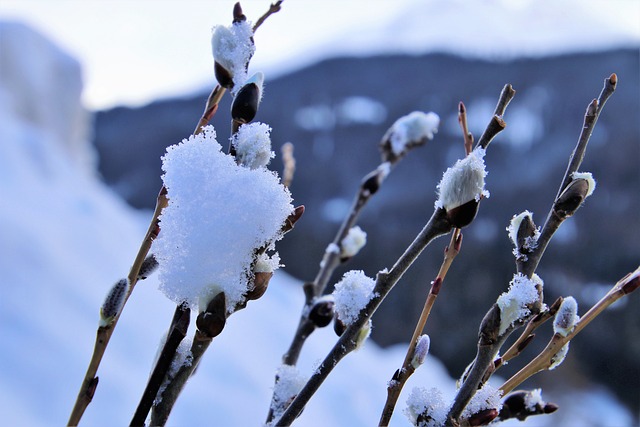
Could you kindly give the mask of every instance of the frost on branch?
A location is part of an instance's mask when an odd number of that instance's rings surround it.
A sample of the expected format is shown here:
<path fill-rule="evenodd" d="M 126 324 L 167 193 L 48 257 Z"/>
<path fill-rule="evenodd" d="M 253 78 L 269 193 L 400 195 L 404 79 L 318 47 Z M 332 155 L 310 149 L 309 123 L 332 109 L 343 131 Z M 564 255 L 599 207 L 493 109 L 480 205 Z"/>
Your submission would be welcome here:
<path fill-rule="evenodd" d="M 559 366 L 564 360 L 568 352 L 570 342 L 567 342 L 551 359 L 551 363 L 548 369 L 553 370 Z"/>
<path fill-rule="evenodd" d="M 164 184 L 168 191 L 169 203 L 160 217 L 162 232 L 154 245 L 160 265 L 159 272 L 160 288 L 166 296 L 179 304 L 183 302 L 196 309 L 200 301 L 203 310 L 211 298 L 221 292 L 225 293 L 228 314 L 232 312 L 238 303 L 242 302 L 246 292 L 256 249 L 270 245 L 282 236 L 281 227 L 293 209 L 289 192 L 280 182 L 277 174 L 264 168 L 250 169 L 237 164 L 232 156 L 223 153 L 216 139 L 213 127 L 207 126 L 203 132 L 168 148 L 163 158 Z M 263 257 L 259 260 L 272 270 L 278 263 L 277 258 L 267 260 Z"/>
<path fill-rule="evenodd" d="M 216 77 L 221 86 L 228 88 L 239 88 L 244 84 L 247 79 L 247 65 L 255 51 L 255 46 L 253 40 L 253 32 L 251 24 L 245 20 L 241 21 L 235 22 L 229 26 L 218 25 L 214 27 L 211 41 L 212 47 L 212 51 L 215 62 L 215 67 Z"/>
<path fill-rule="evenodd" d="M 523 319 L 531 313 L 530 307 L 538 302 L 540 298 L 538 287 L 542 288 L 543 282 L 535 273 L 532 279 L 520 273 L 516 273 L 510 283 L 508 291 L 500 295 L 497 301 L 497 304 L 500 310 L 500 322 L 499 335 L 501 335 L 512 325 L 517 321 Z"/>
<path fill-rule="evenodd" d="M 438 199 L 436 202 L 436 208 L 443 208 L 449 211 L 455 208 L 473 200 L 477 202 L 483 197 L 489 197 L 489 193 L 485 188 L 485 181 L 484 179 L 487 174 L 485 167 L 484 158 L 486 151 L 479 146 L 463 159 L 458 160 L 453 166 L 448 168 L 445 172 L 442 179 L 438 185 Z"/>
<path fill-rule="evenodd" d="M 444 402 L 441 392 L 436 388 L 429 389 L 414 387 L 411 392 L 407 400 L 407 407 L 404 412 L 412 425 L 419 427 L 439 427 L 444 425 L 449 407 Z"/>
<path fill-rule="evenodd" d="M 241 125 L 237 133 L 232 137 L 231 141 L 236 151 L 235 155 L 238 163 L 251 169 L 255 169 L 267 166 L 271 159 L 275 157 L 275 153 L 271 149 L 271 142 L 270 135 L 271 129 L 268 125 L 258 122 Z"/>
<path fill-rule="evenodd" d="M 281 416 L 286 408 L 297 395 L 307 382 L 307 378 L 301 375 L 301 374 L 295 366 L 286 365 L 282 364 L 278 369 L 276 373 L 277 380 L 273 392 L 273 398 L 271 408 L 273 412 L 274 418 L 276 421 Z"/>

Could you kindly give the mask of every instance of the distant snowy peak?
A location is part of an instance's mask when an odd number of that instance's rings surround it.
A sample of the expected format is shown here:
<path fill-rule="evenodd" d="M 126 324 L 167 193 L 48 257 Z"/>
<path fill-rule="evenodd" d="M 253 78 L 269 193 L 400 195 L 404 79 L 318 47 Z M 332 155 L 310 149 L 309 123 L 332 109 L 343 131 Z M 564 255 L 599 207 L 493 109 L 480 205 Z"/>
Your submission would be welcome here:
<path fill-rule="evenodd" d="M 318 45 L 290 56 L 288 62 L 289 67 L 309 64 L 322 59 L 338 56 L 364 56 L 384 54 L 409 54 L 413 55 L 439 52 L 492 60 L 507 60 L 522 57 L 536 57 L 561 54 L 622 48 L 640 48 L 640 2 L 626 0 L 567 0 L 563 1 L 543 0 L 414 0 L 399 10 L 389 9 L 389 20 L 372 24 L 354 22 L 352 29 Z M 379 8 L 381 2 L 373 2 Z"/>
<path fill-rule="evenodd" d="M 345 53 L 407 53 L 416 54 L 437 51 L 441 51 L 491 59 L 502 59 L 523 56 L 540 56 L 587 50 L 591 51 L 619 47 L 640 46 L 640 17 L 629 16 L 626 23 L 615 10 L 619 1 L 603 2 L 569 0 L 560 2 L 549 0 L 484 0 L 471 2 L 462 0 L 417 0 L 405 10 L 401 11 L 383 28 L 373 28 L 341 38 L 340 47 Z M 627 8 L 630 2 L 622 2 Z"/>

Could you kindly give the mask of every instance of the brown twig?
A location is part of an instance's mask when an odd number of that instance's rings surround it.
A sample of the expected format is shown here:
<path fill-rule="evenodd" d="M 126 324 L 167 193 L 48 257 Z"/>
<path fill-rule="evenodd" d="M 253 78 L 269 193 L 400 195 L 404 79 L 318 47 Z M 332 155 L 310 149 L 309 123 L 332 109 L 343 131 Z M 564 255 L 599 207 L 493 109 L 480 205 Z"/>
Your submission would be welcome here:
<path fill-rule="evenodd" d="M 98 328 L 93 353 L 86 372 L 75 403 L 71 413 L 67 424 L 70 426 L 76 426 L 80 421 L 86 409 L 91 402 L 98 383 L 98 378 L 96 374 L 109 342 L 121 314 L 122 308 L 109 324 Z M 163 188 L 157 196 L 156 206 L 149 226 L 129 273 L 128 278 L 130 285 L 123 304 L 124 307 L 134 288 L 138 280 L 141 267 L 146 259 L 152 243 L 159 233 L 159 219 L 160 214 L 168 202 L 166 195 L 166 190 Z"/>
<path fill-rule="evenodd" d="M 548 369 L 552 364 L 552 360 L 559 350 L 572 339 L 604 310 L 616 301 L 640 287 L 640 266 L 636 270 L 628 274 L 617 282 L 611 290 L 588 311 L 584 314 L 576 324 L 573 330 L 565 336 L 558 333 L 554 334 L 547 346 L 541 353 L 502 385 L 500 389 L 506 394 L 513 390 L 524 381 L 533 375 L 541 371 Z"/>
<path fill-rule="evenodd" d="M 269 8 L 256 22 L 253 27 L 253 31 L 255 34 L 255 32 L 264 22 L 268 17 L 275 13 L 279 12 L 281 9 L 281 4 L 282 4 L 284 0 L 279 0 L 274 3 L 271 4 Z"/>
<path fill-rule="evenodd" d="M 395 372 L 387 388 L 387 399 L 380 418 L 379 426 L 388 426 L 396 404 L 402 390 L 406 382 L 415 371 L 416 368 L 412 362 L 414 357 L 417 344 L 422 333 L 450 266 L 460 250 L 462 239 L 461 229 L 454 229 L 449 245 L 445 249 L 444 259 L 436 278 L 431 284 L 430 291 L 427 297 L 421 314 L 415 328 L 404 360 L 401 368 Z"/>
<path fill-rule="evenodd" d="M 292 182 L 296 167 L 296 160 L 293 153 L 294 151 L 294 146 L 291 142 L 287 142 L 281 147 L 282 159 L 284 167 L 282 177 L 282 182 L 285 187 L 290 187 Z"/>
<path fill-rule="evenodd" d="M 469 155 L 473 149 L 473 145 L 474 139 L 471 133 L 468 129 L 466 108 L 463 102 L 460 101 L 458 109 L 458 121 L 461 127 L 463 133 L 465 153 Z"/>

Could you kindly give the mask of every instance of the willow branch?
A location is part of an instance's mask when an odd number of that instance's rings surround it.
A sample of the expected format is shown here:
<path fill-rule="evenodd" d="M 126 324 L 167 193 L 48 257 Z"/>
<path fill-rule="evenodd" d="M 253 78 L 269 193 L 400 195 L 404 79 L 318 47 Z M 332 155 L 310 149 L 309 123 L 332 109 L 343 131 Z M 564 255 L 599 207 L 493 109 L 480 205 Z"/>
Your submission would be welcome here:
<path fill-rule="evenodd" d="M 448 219 L 444 209 L 436 209 L 429 221 L 407 249 L 388 272 L 382 271 L 377 274 L 376 281 L 373 291 L 374 296 L 360 313 L 355 321 L 349 325 L 322 363 L 276 423 L 277 426 L 283 426 L 290 425 L 299 415 L 304 407 L 341 359 L 356 348 L 357 338 L 362 328 L 370 319 L 384 299 L 412 264 L 427 246 L 431 242 L 436 238 L 449 232 L 453 228 Z"/>
<path fill-rule="evenodd" d="M 539 355 L 503 384 L 500 388 L 505 394 L 509 393 L 524 381 L 533 375 L 541 371 L 548 369 L 552 364 L 552 360 L 562 347 L 570 341 L 583 329 L 608 307 L 616 301 L 636 290 L 640 285 L 640 266 L 636 270 L 628 274 L 617 282 L 612 289 L 587 312 L 580 319 L 576 324 L 573 330 L 565 336 L 558 333 L 554 334 L 547 346 Z"/>
<path fill-rule="evenodd" d="M 462 239 L 461 230 L 456 228 L 452 234 L 450 242 L 445 251 L 444 259 L 436 278 L 431 284 L 430 291 L 426 299 L 422 312 L 414 330 L 406 355 L 401 368 L 395 372 L 391 380 L 387 389 L 387 399 L 380 418 L 379 426 L 387 426 L 391 419 L 396 404 L 402 390 L 406 382 L 415 371 L 416 367 L 412 362 L 415 356 L 415 351 L 419 338 L 422 333 L 450 266 L 460 250 Z"/>
<path fill-rule="evenodd" d="M 606 102 L 616 89 L 618 79 L 616 74 L 612 74 L 609 78 L 605 79 L 604 86 L 597 100 L 594 99 L 588 106 L 584 118 L 582 130 L 575 148 L 570 158 L 568 165 L 553 206 L 550 211 L 542 228 L 540 236 L 537 242 L 537 246 L 527 258 L 528 259 L 520 264 L 518 270 L 529 277 L 534 273 L 552 237 L 567 216 L 559 216 L 555 210 L 556 203 L 562 194 L 568 187 L 571 182 L 573 173 L 577 171 L 583 160 L 586 149 L 595 125 Z"/>
<path fill-rule="evenodd" d="M 157 236 L 159 232 L 159 219 L 160 214 L 168 202 L 166 195 L 166 190 L 163 188 L 157 196 L 156 206 L 149 226 L 129 273 L 128 280 L 130 285 L 126 295 L 122 308 L 120 311 L 108 325 L 98 327 L 93 353 L 67 424 L 70 426 L 76 426 L 80 421 L 86 409 L 91 402 L 98 384 L 99 379 L 96 375 L 100 364 L 123 309 L 134 288 L 138 281 L 141 268 L 147 256 L 153 241 Z"/>

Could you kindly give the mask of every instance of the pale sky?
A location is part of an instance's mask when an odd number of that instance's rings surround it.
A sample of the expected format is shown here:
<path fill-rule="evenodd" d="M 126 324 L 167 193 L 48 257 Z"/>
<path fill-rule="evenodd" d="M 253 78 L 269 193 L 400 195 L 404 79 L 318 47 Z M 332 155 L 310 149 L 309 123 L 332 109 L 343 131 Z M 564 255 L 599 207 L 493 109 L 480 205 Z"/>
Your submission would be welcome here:
<path fill-rule="evenodd" d="M 85 85 L 84 103 L 93 110 L 122 104 L 140 105 L 161 97 L 180 95 L 201 90 L 214 84 L 210 39 L 211 29 L 216 24 L 229 25 L 235 0 L 0 0 L 0 19 L 16 18 L 33 25 L 83 64 Z M 584 28 L 619 28 L 634 34 L 640 41 L 640 0 L 471 0 L 467 2 L 460 0 L 285 0 L 281 11 L 269 18 L 256 35 L 257 50 L 252 62 L 252 69 L 265 71 L 267 78 L 280 68 L 287 68 L 321 56 L 322 52 L 333 50 L 350 53 L 370 44 L 364 51 L 374 51 L 382 45 L 396 46 L 395 41 L 381 33 L 380 28 L 391 34 L 402 34 L 406 43 L 424 43 L 424 39 L 416 41 L 423 33 L 441 45 L 446 44 L 466 29 L 472 35 L 477 33 L 463 19 L 469 20 L 482 29 L 487 41 L 493 44 L 490 32 L 499 27 L 507 33 L 492 36 L 504 44 L 514 31 L 505 25 L 488 25 L 479 21 L 495 18 L 496 13 L 508 9 L 512 15 L 521 11 L 520 19 L 510 22 L 518 29 L 529 23 L 532 27 L 525 32 L 539 31 L 537 37 L 542 41 L 554 28 L 567 27 L 570 35 L 572 18 L 583 24 L 573 38 L 585 38 Z M 271 0 L 245 0 L 241 4 L 250 21 L 254 21 L 267 10 Z M 417 6 L 416 12 L 428 12 L 424 21 L 403 29 L 403 23 L 408 22 L 406 11 L 409 5 Z M 530 23 L 527 17 L 533 9 L 539 16 L 557 15 L 546 27 Z M 551 44 L 568 39 L 567 34 L 559 34 L 543 43 Z M 464 43 L 472 44 L 477 37 L 466 34 Z M 404 33 L 418 26 L 412 37 Z M 480 16 L 472 5 L 486 15 Z M 339 37 L 351 33 L 353 37 Z"/>

